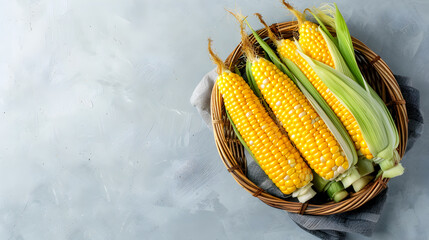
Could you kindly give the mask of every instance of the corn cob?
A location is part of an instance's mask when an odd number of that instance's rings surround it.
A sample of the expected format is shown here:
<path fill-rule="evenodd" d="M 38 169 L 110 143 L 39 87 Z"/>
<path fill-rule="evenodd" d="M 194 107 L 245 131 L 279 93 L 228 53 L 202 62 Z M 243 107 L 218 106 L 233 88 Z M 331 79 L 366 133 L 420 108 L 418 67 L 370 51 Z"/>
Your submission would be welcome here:
<path fill-rule="evenodd" d="M 342 148 L 323 120 L 317 113 L 304 95 L 289 77 L 285 74 L 272 63 L 264 58 L 256 56 L 252 46 L 244 30 L 244 17 L 237 15 L 233 15 L 239 20 L 241 28 L 242 42 L 243 49 L 252 66 L 251 70 L 257 85 L 266 101 L 288 134 L 291 140 L 296 146 L 311 168 L 320 176 L 329 180 L 336 178 L 339 174 L 344 173 L 351 165 L 346 157 Z"/>
<path fill-rule="evenodd" d="M 343 124 L 351 137 L 359 154 L 364 156 L 368 159 L 374 158 L 369 149 L 365 140 L 363 139 L 361 130 L 355 118 L 350 112 L 327 87 L 303 57 L 298 53 L 297 48 L 294 42 L 288 39 L 284 39 L 280 40 L 276 40 L 277 51 L 281 56 L 290 60 L 295 63 L 322 96 Z M 319 30 L 317 24 L 309 21 L 305 21 L 304 16 L 287 3 L 283 1 L 287 8 L 298 18 L 299 30 L 299 44 L 302 48 L 304 54 L 329 66 L 335 68 L 335 64 L 332 55 L 322 34 Z"/>
<path fill-rule="evenodd" d="M 305 97 L 291 80 L 282 72 L 274 66 L 275 65 L 262 57 L 258 60 L 253 61 L 252 68 L 252 72 L 255 77 L 255 80 L 267 102 L 280 121 L 294 143 L 301 152 L 304 157 L 317 174 L 326 179 L 332 179 L 339 173 L 343 172 L 349 168 L 349 164 L 346 160 L 343 152 L 332 134 L 329 130 L 324 122 L 318 115 Z"/>
<path fill-rule="evenodd" d="M 323 36 L 329 48 L 335 63 L 335 69 L 315 61 L 310 57 L 304 53 L 300 53 L 307 61 L 312 68 L 334 94 L 354 116 L 359 125 L 363 138 L 372 156 L 372 161 L 380 166 L 383 173 L 383 177 L 390 178 L 403 174 L 404 169 L 399 162 L 400 158 L 396 149 L 399 143 L 399 135 L 391 114 L 382 100 L 366 81 L 362 74 L 356 61 L 355 54 L 351 37 L 345 21 L 335 3 L 334 6 L 330 5 L 325 5 L 320 8 L 310 11 L 321 26 L 317 29 Z M 331 26 L 336 32 L 336 37 L 334 38 L 324 24 Z M 339 88 L 340 84 L 344 86 Z"/>
<path fill-rule="evenodd" d="M 308 190 L 309 184 L 313 177 L 311 170 L 304 161 L 297 150 L 293 146 L 287 136 L 282 134 L 280 130 L 262 105 L 258 98 L 243 79 L 238 75 L 227 70 L 222 61 L 219 57 L 215 55 L 211 49 L 211 42 L 209 39 L 209 52 L 212 59 L 218 66 L 218 75 L 217 82 L 218 88 L 223 97 L 226 110 L 229 114 L 235 127 L 238 131 L 245 144 L 250 150 L 257 162 L 278 188 L 285 194 L 295 193 L 298 197 L 300 201 L 305 201 L 315 195 L 314 190 L 306 191 L 305 196 L 296 193 L 300 190 L 304 189 Z"/>

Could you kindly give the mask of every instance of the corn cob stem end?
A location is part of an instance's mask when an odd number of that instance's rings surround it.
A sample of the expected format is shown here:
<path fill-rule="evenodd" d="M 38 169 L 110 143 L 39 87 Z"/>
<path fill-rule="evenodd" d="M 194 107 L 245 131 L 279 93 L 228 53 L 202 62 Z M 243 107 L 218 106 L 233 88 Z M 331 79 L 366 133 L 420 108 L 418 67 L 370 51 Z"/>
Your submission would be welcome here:
<path fill-rule="evenodd" d="M 295 191 L 292 195 L 292 196 L 297 198 L 299 202 L 303 203 L 306 202 L 312 198 L 316 195 L 316 193 L 312 188 L 313 183 L 310 183 L 305 186 Z"/>
<path fill-rule="evenodd" d="M 367 175 L 354 182 L 352 185 L 355 192 L 359 192 L 362 189 L 370 182 L 374 179 L 374 176 L 370 175 Z"/>

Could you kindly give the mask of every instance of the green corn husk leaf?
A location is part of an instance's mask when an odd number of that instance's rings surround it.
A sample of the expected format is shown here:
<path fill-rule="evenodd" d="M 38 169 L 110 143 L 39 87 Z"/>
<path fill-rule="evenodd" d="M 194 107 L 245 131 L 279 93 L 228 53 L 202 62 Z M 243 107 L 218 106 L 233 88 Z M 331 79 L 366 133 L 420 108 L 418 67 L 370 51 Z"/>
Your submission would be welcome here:
<path fill-rule="evenodd" d="M 359 159 L 357 164 L 356 165 L 357 169 L 359 173 L 362 177 L 366 176 L 374 172 L 374 168 L 373 163 L 371 160 L 364 158 L 366 157 L 361 156 Z"/>
<path fill-rule="evenodd" d="M 389 128 L 393 130 L 389 132 L 390 134 L 391 139 L 395 140 L 394 141 L 393 145 L 395 148 L 398 147 L 399 143 L 399 134 L 392 116 L 390 113 L 390 112 L 385 104 L 378 94 L 368 85 L 368 87 L 372 97 L 377 101 L 380 106 L 382 106 L 383 112 L 380 114 L 383 114 L 384 117 L 388 119 L 389 127 Z"/>
<path fill-rule="evenodd" d="M 338 202 L 342 200 L 348 196 L 348 193 L 341 182 L 331 182 L 328 187 L 326 191 L 330 199 L 334 200 L 334 202 Z"/>
<path fill-rule="evenodd" d="M 314 87 L 296 65 L 292 62 L 290 70 L 294 69 L 293 75 L 286 66 L 282 62 L 276 54 L 266 42 L 256 33 L 251 26 L 247 23 L 255 38 L 264 50 L 269 56 L 273 63 L 291 79 L 298 87 L 309 101 L 315 110 L 324 121 L 329 129 L 333 134 L 336 139 L 345 153 L 347 158 L 350 162 L 349 166 L 354 165 L 357 161 L 357 155 L 353 144 L 347 132 L 335 114 L 330 108 Z M 294 77 L 300 72 L 301 77 L 299 78 Z"/>
<path fill-rule="evenodd" d="M 232 119 L 227 110 L 225 110 L 227 115 L 227 117 L 230 122 L 237 137 L 240 142 L 243 146 L 248 152 L 258 165 L 260 166 L 259 162 L 256 159 L 254 155 L 250 149 L 247 144 L 242 137 L 235 125 Z"/>
<path fill-rule="evenodd" d="M 367 82 L 365 81 L 356 61 L 352 40 L 347 25 L 336 4 L 335 5 L 336 12 L 335 19 L 336 30 L 338 41 L 338 46 L 340 51 L 360 86 L 369 91 Z"/>
<path fill-rule="evenodd" d="M 337 41 L 333 41 L 337 46 L 354 77 L 353 79 L 363 88 L 369 91 L 369 86 L 365 80 L 360 70 L 356 61 L 353 45 L 350 33 L 347 26 L 345 21 L 338 8 L 336 4 L 334 3 L 335 8 L 329 5 L 325 5 L 318 9 L 313 9 L 312 12 L 319 24 L 325 26 L 325 24 L 330 26 L 336 30 L 336 37 Z M 327 29 L 322 27 L 326 34 Z"/>
<path fill-rule="evenodd" d="M 313 175 L 313 180 L 312 182 L 315 190 L 320 193 L 326 191 L 326 186 L 328 185 L 329 181 L 321 177 L 316 173 L 312 169 Z"/>
<path fill-rule="evenodd" d="M 355 77 L 354 76 L 350 70 L 348 66 L 334 42 L 331 41 L 331 40 L 325 32 L 319 27 L 319 31 L 322 35 L 324 39 L 327 44 L 329 51 L 330 52 L 334 62 L 335 68 L 336 69 L 352 79 L 356 81 Z"/>
<path fill-rule="evenodd" d="M 256 87 L 256 83 L 253 76 L 251 72 L 251 69 L 252 65 L 250 61 L 246 61 L 246 78 L 248 79 L 248 83 L 250 87 L 253 91 L 257 97 L 261 99 L 262 97 L 262 95 L 259 89 L 259 88 Z"/>
<path fill-rule="evenodd" d="M 368 92 L 362 88 L 354 81 L 340 72 L 322 63 L 313 60 L 302 52 L 300 52 L 321 79 L 338 99 L 352 114 L 358 123 L 360 129 L 370 151 L 379 162 L 384 161 L 394 162 L 393 166 L 397 164 L 397 160 L 394 159 L 394 154 L 399 141 L 396 127 L 392 122 L 391 115 L 384 111 L 387 109 L 383 102 L 377 99 L 375 91 Z"/>
<path fill-rule="evenodd" d="M 250 87 L 258 98 L 259 98 L 263 105 L 265 109 L 269 112 L 269 108 L 268 104 L 263 97 L 261 92 L 260 91 L 259 87 L 257 87 L 257 85 L 251 70 L 252 65 L 250 61 L 246 61 L 246 77 L 248 80 Z"/>

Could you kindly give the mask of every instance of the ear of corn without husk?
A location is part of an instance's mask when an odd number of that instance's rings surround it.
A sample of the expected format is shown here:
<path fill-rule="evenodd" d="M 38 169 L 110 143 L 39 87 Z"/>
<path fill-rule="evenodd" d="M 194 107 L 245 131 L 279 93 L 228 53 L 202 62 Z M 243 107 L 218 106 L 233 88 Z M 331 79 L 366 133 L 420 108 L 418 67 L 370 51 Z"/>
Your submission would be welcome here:
<path fill-rule="evenodd" d="M 213 60 L 218 66 L 218 74 L 217 83 L 219 90 L 223 97 L 228 116 L 232 121 L 233 127 L 237 131 L 239 138 L 244 144 L 267 175 L 284 194 L 292 194 L 297 197 L 302 203 L 313 197 L 315 193 L 311 188 L 312 173 L 310 169 L 288 139 L 286 135 L 282 134 L 276 124 L 269 116 L 256 95 L 252 91 L 241 76 L 231 72 L 226 69 L 222 61 L 212 52 L 209 40 L 209 52 Z"/>

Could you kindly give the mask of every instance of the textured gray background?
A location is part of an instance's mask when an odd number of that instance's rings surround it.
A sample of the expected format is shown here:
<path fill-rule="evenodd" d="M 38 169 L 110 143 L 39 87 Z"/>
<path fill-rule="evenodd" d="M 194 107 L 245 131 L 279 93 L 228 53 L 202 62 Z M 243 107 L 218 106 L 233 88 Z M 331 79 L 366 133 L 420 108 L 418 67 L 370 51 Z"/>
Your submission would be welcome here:
<path fill-rule="evenodd" d="M 315 239 L 311 235 L 298 228 L 284 212 L 267 206 L 241 188 L 224 168 L 215 147 L 213 137 L 189 102 L 190 95 L 202 76 L 214 67 L 207 57 L 207 37 L 213 37 L 215 47 L 223 59 L 240 42 L 236 21 L 223 8 L 241 9 L 244 14 L 261 13 L 269 24 L 293 19 L 277 1 L 245 0 L 238 1 L 163 0 L 159 1 L 67 0 L 29 0 L 11 1 L 1 0 L 0 25 L 0 239 Z M 421 90 L 421 101 L 425 118 L 429 120 L 427 67 L 429 60 L 429 0 L 358 1 L 339 1 L 339 5 L 353 35 L 363 41 L 386 61 L 395 73 L 411 77 L 415 87 Z M 404 158 L 405 174 L 389 183 L 389 197 L 373 239 L 427 239 L 429 216 L 427 179 L 429 138 L 424 136 Z M 291 1 L 300 9 L 323 2 L 319 1 Z M 261 27 L 253 16 L 248 19 L 255 28 Z M 362 239 L 359 235 L 350 239 Z"/>

